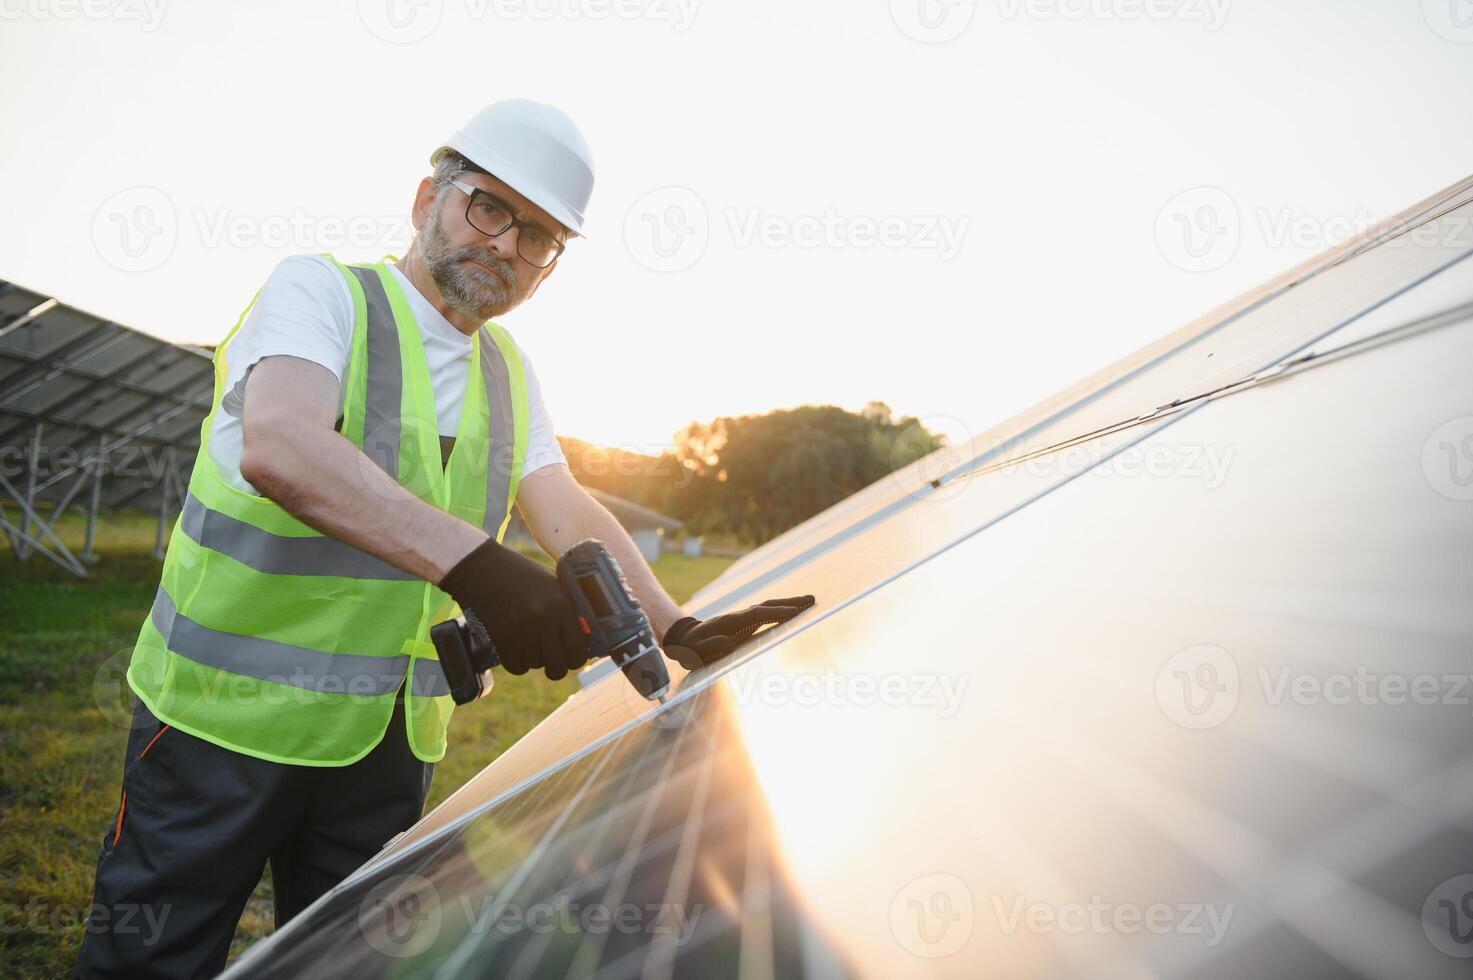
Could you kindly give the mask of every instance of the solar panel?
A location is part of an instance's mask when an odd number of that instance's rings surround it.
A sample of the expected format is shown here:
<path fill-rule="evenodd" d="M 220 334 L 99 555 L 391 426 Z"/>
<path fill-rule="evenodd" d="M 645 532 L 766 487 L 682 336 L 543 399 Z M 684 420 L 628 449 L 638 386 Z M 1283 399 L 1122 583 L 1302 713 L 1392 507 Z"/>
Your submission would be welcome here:
<path fill-rule="evenodd" d="M 112 511 L 126 506 L 164 514 L 161 523 L 176 511 L 198 446 L 199 427 L 211 404 L 213 373 L 209 351 L 167 342 L 76 309 L 13 284 L 0 282 L 0 450 L 5 453 L 2 492 L 9 507 L 32 511 L 6 530 L 17 553 L 26 557 L 35 550 L 81 575 L 86 568 L 50 530 L 50 525 L 70 508 Z"/>
<path fill-rule="evenodd" d="M 1065 976 L 1465 976 L 1473 946 L 1473 727 L 1467 722 L 1473 675 L 1473 384 L 1473 251 L 1466 183 L 1421 209 L 1401 231 L 1242 304 L 1226 323 L 1198 324 L 987 438 L 935 485 L 910 472 L 797 529 L 703 592 L 698 615 L 762 596 L 814 591 L 821 604 L 726 662 L 680 678 L 671 703 L 650 708 L 617 677 L 585 689 L 341 887 L 241 959 L 231 976 Z"/>

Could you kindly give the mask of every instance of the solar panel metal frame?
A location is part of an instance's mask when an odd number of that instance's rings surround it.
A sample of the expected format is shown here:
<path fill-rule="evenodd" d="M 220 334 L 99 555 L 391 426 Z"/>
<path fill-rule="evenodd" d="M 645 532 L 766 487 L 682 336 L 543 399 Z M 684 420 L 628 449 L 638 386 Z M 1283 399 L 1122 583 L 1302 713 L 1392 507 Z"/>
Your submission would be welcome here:
<path fill-rule="evenodd" d="M 198 450 L 200 425 L 211 405 L 213 374 L 211 352 L 194 346 L 174 344 L 70 306 L 12 282 L 0 281 L 0 452 L 4 453 L 0 492 L 20 513 L 18 521 L 0 520 L 13 551 L 22 561 L 37 553 L 81 577 L 96 558 L 94 540 L 97 515 L 129 507 L 157 514 L 154 555 L 161 558 L 166 528 L 182 502 L 187 476 Z M 74 555 L 53 528 L 58 519 L 73 509 L 84 509 L 87 521 L 83 551 Z"/>

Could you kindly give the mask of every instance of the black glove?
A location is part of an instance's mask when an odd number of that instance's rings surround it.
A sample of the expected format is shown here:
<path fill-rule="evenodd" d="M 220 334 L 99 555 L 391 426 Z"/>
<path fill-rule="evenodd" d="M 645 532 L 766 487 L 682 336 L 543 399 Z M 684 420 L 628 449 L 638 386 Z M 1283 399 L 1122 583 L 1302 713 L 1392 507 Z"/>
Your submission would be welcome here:
<path fill-rule="evenodd" d="M 482 621 L 494 644 L 502 666 L 510 673 L 518 676 L 538 667 L 544 669 L 549 680 L 559 680 L 587 661 L 588 643 L 577 626 L 577 613 L 556 576 L 535 561 L 490 539 L 465 556 L 442 580 L 439 587 Z"/>
<path fill-rule="evenodd" d="M 666 654 L 689 670 L 715 662 L 732 651 L 762 627 L 785 622 L 816 603 L 813 594 L 795 597 L 771 599 L 737 612 L 724 614 L 705 621 L 686 616 L 672 624 L 666 632 L 662 644 Z"/>

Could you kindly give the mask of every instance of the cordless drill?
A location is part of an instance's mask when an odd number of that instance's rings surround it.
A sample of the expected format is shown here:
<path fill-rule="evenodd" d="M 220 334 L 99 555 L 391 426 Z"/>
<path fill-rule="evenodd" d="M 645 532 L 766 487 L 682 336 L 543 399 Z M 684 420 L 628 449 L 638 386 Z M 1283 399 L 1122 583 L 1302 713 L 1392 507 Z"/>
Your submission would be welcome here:
<path fill-rule="evenodd" d="M 579 628 L 588 639 L 590 659 L 610 656 L 635 688 L 648 700 L 662 700 L 669 689 L 669 679 L 660 647 L 646 613 L 630 591 L 621 568 L 602 542 L 589 538 L 568 549 L 557 561 L 557 576 L 576 608 Z M 494 682 L 490 670 L 501 662 L 486 628 L 471 610 L 465 610 L 463 617 L 433 625 L 429 633 L 456 704 L 466 704 L 490 693 Z"/>

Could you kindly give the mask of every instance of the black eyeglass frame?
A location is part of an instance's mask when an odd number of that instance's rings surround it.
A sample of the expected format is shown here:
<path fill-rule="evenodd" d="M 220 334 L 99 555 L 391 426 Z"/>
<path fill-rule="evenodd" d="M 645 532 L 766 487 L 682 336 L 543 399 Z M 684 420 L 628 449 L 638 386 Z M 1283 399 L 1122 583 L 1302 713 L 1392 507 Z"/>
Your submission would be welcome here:
<path fill-rule="evenodd" d="M 466 195 L 468 199 L 465 214 L 466 222 L 478 232 L 492 238 L 501 235 L 514 225 L 518 230 L 517 254 L 535 268 L 546 269 L 558 259 L 566 248 L 566 243 L 554 237 L 550 240 L 556 245 L 556 251 L 546 263 L 540 265 L 522 252 L 523 231 L 531 230 L 540 235 L 548 235 L 547 229 L 537 224 L 517 217 L 509 203 L 484 189 L 478 188 L 452 177 L 447 182 Z M 508 216 L 509 221 L 498 230 L 490 231 L 479 226 L 471 217 L 471 211 L 478 197 L 484 197 L 503 209 Z"/>

